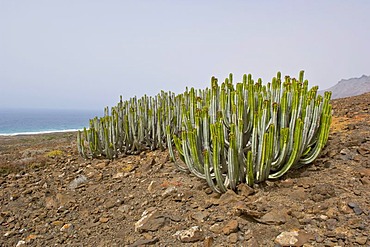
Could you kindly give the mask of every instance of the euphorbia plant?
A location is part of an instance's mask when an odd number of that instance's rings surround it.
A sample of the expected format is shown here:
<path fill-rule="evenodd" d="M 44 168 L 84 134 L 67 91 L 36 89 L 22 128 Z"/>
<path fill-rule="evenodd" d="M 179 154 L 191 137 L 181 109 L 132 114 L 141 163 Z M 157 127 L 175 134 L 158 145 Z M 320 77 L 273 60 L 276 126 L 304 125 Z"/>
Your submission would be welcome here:
<path fill-rule="evenodd" d="M 327 141 L 331 119 L 330 91 L 325 93 L 324 98 L 317 94 L 318 87 L 308 88 L 308 81 L 303 79 L 303 71 L 301 71 L 298 80 L 287 77 L 282 82 L 280 72 L 266 85 L 262 85 L 261 81 L 254 82 L 251 75 L 244 75 L 243 82 L 233 85 L 231 75 L 219 86 L 216 78 L 212 78 L 210 88 L 197 95 L 198 105 L 190 104 L 182 110 L 183 123 L 181 133 L 166 137 L 173 139 L 181 159 L 186 163 L 186 167 L 197 176 L 206 180 L 212 189 L 217 192 L 225 192 L 228 188 L 235 189 L 237 184 L 245 182 L 249 185 L 271 179 L 280 177 L 293 167 L 310 163 L 317 157 Z M 171 144 L 169 145 L 170 153 L 173 160 L 175 160 Z M 189 112 L 195 112 L 193 117 Z"/>
<path fill-rule="evenodd" d="M 311 163 L 317 157 L 327 141 L 331 119 L 330 92 L 326 92 L 323 97 L 317 94 L 318 87 L 308 88 L 308 81 L 303 79 L 303 71 L 301 71 L 298 80 L 287 76 L 282 80 L 280 72 L 265 86 L 260 79 L 256 83 L 250 74 L 242 76 L 244 81 L 234 84 L 232 73 L 219 86 L 217 78 L 211 78 L 211 87 L 203 90 L 189 89 L 178 95 L 162 92 L 154 97 L 145 96 L 139 99 L 135 97 L 127 101 L 120 100 L 117 106 L 111 109 L 111 115 L 106 108 L 104 117 L 90 120 L 90 128 L 78 133 L 77 143 L 80 154 L 87 159 L 103 156 L 112 159 L 122 153 L 134 154 L 146 149 L 168 148 L 170 156 L 180 170 L 188 170 L 200 178 L 205 179 L 213 190 L 220 193 L 225 192 L 228 188 L 235 189 L 238 183 L 246 183 L 250 186 L 263 181 L 280 177 L 292 167 Z M 177 149 L 178 156 L 174 153 L 173 145 Z M 179 157 L 182 162 L 177 161 L 175 157 Z"/>

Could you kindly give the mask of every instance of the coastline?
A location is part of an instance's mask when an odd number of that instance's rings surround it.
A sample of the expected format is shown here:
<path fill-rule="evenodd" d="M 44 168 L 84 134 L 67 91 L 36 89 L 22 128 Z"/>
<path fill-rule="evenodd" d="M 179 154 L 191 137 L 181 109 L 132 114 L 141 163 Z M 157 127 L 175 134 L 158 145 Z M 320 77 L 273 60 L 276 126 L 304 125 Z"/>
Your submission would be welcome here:
<path fill-rule="evenodd" d="M 9 136 L 28 135 L 43 134 L 63 132 L 74 132 L 89 126 L 89 120 L 100 114 L 97 110 L 60 110 L 38 109 L 0 109 L 0 136 Z"/>
<path fill-rule="evenodd" d="M 57 133 L 62 133 L 75 132 L 83 130 L 84 129 L 66 129 L 64 130 L 47 130 L 43 131 L 27 132 L 8 133 L 0 133 L 0 137 L 21 136 L 36 135 L 50 134 Z"/>

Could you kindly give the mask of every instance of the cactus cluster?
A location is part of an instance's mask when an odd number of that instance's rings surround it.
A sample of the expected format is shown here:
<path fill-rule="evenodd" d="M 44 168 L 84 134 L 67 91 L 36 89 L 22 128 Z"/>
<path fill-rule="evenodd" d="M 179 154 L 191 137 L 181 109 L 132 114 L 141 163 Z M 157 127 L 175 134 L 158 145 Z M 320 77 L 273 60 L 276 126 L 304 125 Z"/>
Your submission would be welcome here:
<path fill-rule="evenodd" d="M 286 76 L 283 81 L 279 72 L 268 85 L 263 85 L 260 79 L 255 83 L 250 74 L 242 76 L 244 81 L 234 84 L 232 74 L 219 85 L 218 80 L 212 76 L 211 87 L 203 90 L 191 88 L 178 95 L 163 92 L 154 97 L 134 98 L 124 102 L 121 100 L 117 106 L 112 108 L 110 116 L 107 109 L 104 117 L 90 120 L 90 128 L 78 133 L 78 146 L 80 154 L 85 157 L 97 157 L 102 155 L 111 158 L 116 157 L 121 153 L 133 153 L 148 149 L 167 148 L 171 159 L 179 169 L 191 172 L 198 177 L 206 180 L 211 188 L 220 194 L 228 189 L 235 189 L 238 183 L 246 183 L 251 186 L 255 183 L 280 177 L 293 167 L 308 164 L 318 157 L 328 138 L 331 117 L 330 92 L 325 92 L 324 98 L 317 94 L 318 86 L 308 89 L 308 81 L 303 79 L 303 70 L 297 79 Z"/>
<path fill-rule="evenodd" d="M 85 158 L 93 158 L 104 157 L 111 159 L 118 157 L 121 154 L 135 154 L 148 149 L 167 149 L 166 126 L 172 122 L 174 112 L 174 108 L 172 104 L 175 95 L 171 93 L 162 92 L 154 97 L 144 96 L 139 99 L 135 97 L 125 101 L 121 98 L 117 106 L 111 108 L 110 113 L 108 107 L 105 109 L 103 117 L 91 119 L 89 128 L 84 128 L 83 131 L 78 131 L 77 140 L 78 152 Z"/>

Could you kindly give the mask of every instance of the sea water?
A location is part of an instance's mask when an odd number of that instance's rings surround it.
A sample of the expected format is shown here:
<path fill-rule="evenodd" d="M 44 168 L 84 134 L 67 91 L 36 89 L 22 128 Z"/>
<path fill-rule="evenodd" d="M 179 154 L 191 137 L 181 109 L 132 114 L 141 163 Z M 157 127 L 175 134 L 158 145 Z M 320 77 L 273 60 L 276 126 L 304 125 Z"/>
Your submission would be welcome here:
<path fill-rule="evenodd" d="M 32 134 L 56 132 L 60 132 L 75 131 L 89 126 L 89 119 L 93 118 L 96 116 L 101 116 L 103 111 L 93 110 L 57 110 L 35 109 L 0 109 L 0 135 L 9 135 Z"/>

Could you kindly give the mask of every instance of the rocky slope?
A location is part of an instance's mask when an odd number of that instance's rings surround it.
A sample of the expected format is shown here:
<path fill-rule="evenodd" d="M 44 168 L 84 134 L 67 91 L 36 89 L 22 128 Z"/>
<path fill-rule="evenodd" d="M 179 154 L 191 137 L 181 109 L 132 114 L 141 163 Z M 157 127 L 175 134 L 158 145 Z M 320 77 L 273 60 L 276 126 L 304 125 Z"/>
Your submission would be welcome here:
<path fill-rule="evenodd" d="M 370 76 L 368 76 L 364 75 L 359 78 L 341 79 L 337 84 L 332 87 L 318 93 L 323 94 L 324 91 L 332 91 L 332 99 L 334 99 L 348 97 L 359 95 L 365 93 L 370 92 Z"/>
<path fill-rule="evenodd" d="M 329 140 L 320 158 L 310 165 L 290 172 L 281 179 L 256 185 L 253 189 L 241 184 L 237 192 L 229 191 L 221 196 L 211 192 L 206 183 L 188 174 L 176 171 L 173 164 L 169 162 L 167 153 L 162 151 L 144 152 L 136 156 L 123 157 L 114 161 L 104 160 L 85 161 L 76 154 L 75 133 L 65 133 L 29 136 L 0 137 L 0 246 L 197 246 L 370 246 L 370 93 L 355 97 L 333 100 L 333 121 Z"/>

